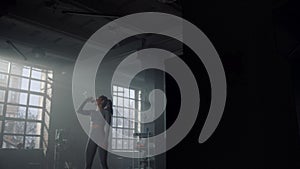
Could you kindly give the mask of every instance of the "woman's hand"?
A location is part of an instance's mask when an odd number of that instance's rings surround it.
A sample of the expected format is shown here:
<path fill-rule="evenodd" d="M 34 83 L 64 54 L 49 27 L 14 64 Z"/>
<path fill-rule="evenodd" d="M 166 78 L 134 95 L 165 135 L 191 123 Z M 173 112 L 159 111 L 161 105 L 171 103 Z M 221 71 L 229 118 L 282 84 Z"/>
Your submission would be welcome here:
<path fill-rule="evenodd" d="M 90 115 L 92 111 L 93 110 L 83 110 L 84 106 L 89 102 L 94 103 L 95 101 L 96 100 L 92 97 L 89 97 L 85 99 L 79 107 L 77 111 L 76 112 L 80 114 L 86 115 Z"/>
<path fill-rule="evenodd" d="M 88 97 L 86 100 L 86 102 L 89 102 L 93 103 L 95 100 L 93 97 Z"/>

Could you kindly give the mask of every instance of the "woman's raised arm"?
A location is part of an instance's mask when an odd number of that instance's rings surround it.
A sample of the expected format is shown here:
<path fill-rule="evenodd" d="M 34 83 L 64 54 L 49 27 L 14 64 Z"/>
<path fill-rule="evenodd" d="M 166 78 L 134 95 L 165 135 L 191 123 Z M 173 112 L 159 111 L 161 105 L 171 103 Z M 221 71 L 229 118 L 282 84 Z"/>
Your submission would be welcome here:
<path fill-rule="evenodd" d="M 92 111 L 90 110 L 85 110 L 83 109 L 85 105 L 89 102 L 93 101 L 93 97 L 90 97 L 88 98 L 81 104 L 76 112 L 80 114 L 86 115 L 90 115 Z"/>

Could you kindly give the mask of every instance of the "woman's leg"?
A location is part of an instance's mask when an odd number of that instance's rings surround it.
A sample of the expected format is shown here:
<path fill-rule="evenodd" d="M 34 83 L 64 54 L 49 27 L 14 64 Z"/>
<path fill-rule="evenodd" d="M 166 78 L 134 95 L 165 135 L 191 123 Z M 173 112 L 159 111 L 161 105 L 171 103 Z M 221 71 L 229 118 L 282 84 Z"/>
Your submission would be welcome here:
<path fill-rule="evenodd" d="M 86 148 L 85 161 L 85 169 L 91 169 L 92 167 L 92 165 L 94 158 L 97 148 L 97 144 L 94 143 L 92 139 L 89 138 Z"/>
<path fill-rule="evenodd" d="M 106 150 L 99 146 L 98 148 L 100 160 L 101 166 L 102 164 L 102 169 L 108 169 L 107 160 L 107 150 Z"/>

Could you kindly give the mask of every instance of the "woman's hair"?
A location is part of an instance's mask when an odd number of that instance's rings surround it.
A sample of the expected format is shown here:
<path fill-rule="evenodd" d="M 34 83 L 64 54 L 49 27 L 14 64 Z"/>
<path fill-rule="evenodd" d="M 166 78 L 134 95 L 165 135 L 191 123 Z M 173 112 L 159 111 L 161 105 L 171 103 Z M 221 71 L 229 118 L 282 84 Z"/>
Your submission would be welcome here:
<path fill-rule="evenodd" d="M 106 96 L 102 95 L 97 98 L 100 99 L 104 100 L 103 104 L 102 105 L 103 108 L 106 106 L 108 98 Z"/>
<path fill-rule="evenodd" d="M 108 110 L 112 115 L 113 113 L 112 102 L 109 98 L 106 102 L 106 107 L 105 105 L 106 108 L 104 109 Z"/>
<path fill-rule="evenodd" d="M 109 99 L 105 96 L 103 95 L 102 95 L 97 98 L 100 98 L 106 101 L 107 100 Z"/>
<path fill-rule="evenodd" d="M 103 108 L 107 110 L 112 114 L 113 114 L 112 101 L 105 96 L 103 95 L 102 95 L 98 97 L 105 101 L 103 102 L 102 106 Z"/>

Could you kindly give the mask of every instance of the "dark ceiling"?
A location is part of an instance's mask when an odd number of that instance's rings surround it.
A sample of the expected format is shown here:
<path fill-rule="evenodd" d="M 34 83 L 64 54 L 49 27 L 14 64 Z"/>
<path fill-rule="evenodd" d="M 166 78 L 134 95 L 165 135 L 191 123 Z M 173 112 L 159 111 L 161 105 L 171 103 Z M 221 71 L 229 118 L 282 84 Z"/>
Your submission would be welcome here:
<path fill-rule="evenodd" d="M 273 9 L 273 23 L 275 28 L 276 46 L 280 55 L 284 56 L 290 59 L 295 59 L 299 58 L 300 54 L 300 9 L 300 1 L 296 0 L 281 0 L 280 3 L 276 3 L 276 4 Z"/>
<path fill-rule="evenodd" d="M 11 45 L 6 42 L 9 40 L 25 55 L 32 55 L 32 51 L 42 50 L 67 60 L 74 61 L 85 41 L 98 29 L 105 24 L 119 17 L 129 14 L 139 12 L 154 11 L 168 13 L 181 16 L 181 10 L 180 1 L 168 0 L 29 0 L 6 0 L 1 3 L 0 34 L 0 50 L 8 55 L 12 54 Z M 151 37 L 148 37 L 147 41 L 151 43 Z M 155 37 L 153 43 L 159 43 Z M 172 48 L 178 50 L 179 46 L 171 47 Z M 168 47 L 173 44 L 164 44 Z M 127 51 L 119 51 L 121 53 Z"/>
<path fill-rule="evenodd" d="M 155 11 L 173 14 L 178 16 L 182 16 L 182 6 L 180 0 L 29 0 L 2 0 L 0 7 L 0 50 L 11 54 L 11 46 L 5 41 L 10 40 L 26 54 L 30 55 L 32 51 L 36 51 L 36 49 L 44 50 L 48 52 L 64 58 L 68 60 L 75 60 L 84 42 L 97 30 L 102 26 L 112 20 L 125 15 L 138 12 Z M 273 0 L 273 21 L 276 38 L 276 43 L 278 50 L 281 55 L 293 58 L 297 57 L 300 52 L 299 41 L 300 43 L 300 26 L 299 22 L 300 18 L 299 1 L 295 0 Z M 175 44 L 164 44 L 177 50 L 178 46 L 171 46 Z M 153 38 L 155 43 L 159 43 L 157 38 Z M 151 43 L 151 37 L 148 37 L 148 43 Z"/>

